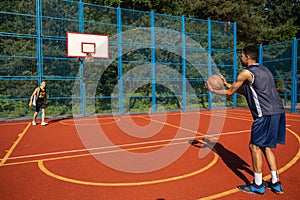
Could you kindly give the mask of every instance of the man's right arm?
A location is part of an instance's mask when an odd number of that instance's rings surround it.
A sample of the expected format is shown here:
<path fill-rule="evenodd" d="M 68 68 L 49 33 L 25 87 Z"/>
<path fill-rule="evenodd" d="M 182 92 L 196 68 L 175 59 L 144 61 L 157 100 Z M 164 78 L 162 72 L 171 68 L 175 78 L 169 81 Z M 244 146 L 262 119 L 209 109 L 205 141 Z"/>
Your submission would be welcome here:
<path fill-rule="evenodd" d="M 32 103 L 34 95 L 36 95 L 37 91 L 38 88 L 36 88 L 32 94 L 30 98 L 29 106 L 32 106 Z"/>

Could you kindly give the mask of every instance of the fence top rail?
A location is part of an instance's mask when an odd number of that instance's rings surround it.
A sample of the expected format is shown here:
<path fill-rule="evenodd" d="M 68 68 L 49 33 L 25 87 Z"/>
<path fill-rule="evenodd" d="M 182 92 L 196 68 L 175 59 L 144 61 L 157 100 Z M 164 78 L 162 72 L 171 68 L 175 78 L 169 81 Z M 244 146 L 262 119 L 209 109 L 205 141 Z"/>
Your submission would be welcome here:
<path fill-rule="evenodd" d="M 274 44 L 264 45 L 261 47 L 265 48 L 272 47 L 285 44 L 290 43 L 294 42 L 292 41 L 294 40 L 286 40 L 288 41 L 279 42 Z"/>

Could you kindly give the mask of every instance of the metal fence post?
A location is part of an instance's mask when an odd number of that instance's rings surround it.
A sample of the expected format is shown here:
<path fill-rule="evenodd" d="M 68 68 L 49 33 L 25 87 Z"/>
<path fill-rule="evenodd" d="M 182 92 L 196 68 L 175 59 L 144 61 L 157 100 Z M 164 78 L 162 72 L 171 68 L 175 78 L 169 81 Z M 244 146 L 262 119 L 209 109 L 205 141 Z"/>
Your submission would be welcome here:
<path fill-rule="evenodd" d="M 42 0 L 36 0 L 36 32 L 37 36 L 36 41 L 37 61 L 38 80 L 38 87 L 41 83 L 43 78 L 43 63 L 42 44 Z M 40 111 L 38 115 L 40 118 L 42 114 Z"/>
<path fill-rule="evenodd" d="M 82 116 L 86 116 L 86 93 L 84 79 L 84 63 L 82 62 L 80 62 L 80 90 L 81 108 L 81 114 Z M 82 33 L 84 32 L 84 6 L 82 0 L 80 0 L 78 3 L 79 22 L 79 29 L 78 31 Z"/>
<path fill-rule="evenodd" d="M 122 25 L 121 10 L 120 6 L 118 6 L 117 11 L 117 36 L 118 54 L 118 75 L 119 81 L 118 79 L 119 91 L 118 99 L 119 105 L 119 113 L 122 114 L 123 112 L 123 78 L 122 61 Z"/>
<path fill-rule="evenodd" d="M 288 81 L 284 80 L 284 106 L 286 106 L 287 100 L 287 82 Z"/>
<path fill-rule="evenodd" d="M 36 41 L 37 51 L 37 59 L 38 81 L 38 85 L 41 83 L 43 75 L 43 68 L 42 45 L 42 3 L 41 1 L 43 0 L 36 0 L 36 29 L 37 37 Z"/>
<path fill-rule="evenodd" d="M 152 75 L 152 107 L 152 111 L 157 111 L 156 98 L 156 65 L 155 61 L 156 63 L 155 55 L 156 57 L 155 50 L 155 20 L 154 13 L 153 9 L 150 13 L 150 17 L 151 31 L 151 57 Z"/>
<path fill-rule="evenodd" d="M 207 22 L 208 26 L 208 76 L 209 78 L 212 74 L 212 62 L 211 55 L 212 57 L 211 50 L 212 52 L 211 47 L 211 21 L 209 18 Z M 209 91 L 208 96 L 209 94 L 208 99 L 209 100 L 208 105 L 209 109 L 212 109 L 212 93 L 210 92 Z"/>
<path fill-rule="evenodd" d="M 297 50 L 298 46 L 297 44 L 297 40 L 295 37 L 293 41 L 292 56 L 292 83 L 291 88 L 292 86 L 291 93 L 291 112 L 296 112 L 297 98 L 297 83 L 298 79 L 297 70 Z"/>
<path fill-rule="evenodd" d="M 233 65 L 234 63 L 233 75 L 234 81 L 236 81 L 237 75 L 237 42 L 236 27 L 236 22 L 234 22 L 234 36 L 233 41 L 234 39 L 233 43 L 234 41 L 234 61 Z M 237 106 L 237 94 L 235 93 L 233 97 L 234 103 L 234 108 L 238 107 Z"/>
<path fill-rule="evenodd" d="M 186 90 L 186 56 L 185 39 L 185 18 L 183 14 L 181 19 L 182 23 L 182 55 L 182 95 L 183 107 L 183 111 L 186 111 L 186 95 L 187 97 Z"/>
<path fill-rule="evenodd" d="M 262 64 L 263 64 L 263 47 L 261 44 L 259 47 L 259 63 Z"/>

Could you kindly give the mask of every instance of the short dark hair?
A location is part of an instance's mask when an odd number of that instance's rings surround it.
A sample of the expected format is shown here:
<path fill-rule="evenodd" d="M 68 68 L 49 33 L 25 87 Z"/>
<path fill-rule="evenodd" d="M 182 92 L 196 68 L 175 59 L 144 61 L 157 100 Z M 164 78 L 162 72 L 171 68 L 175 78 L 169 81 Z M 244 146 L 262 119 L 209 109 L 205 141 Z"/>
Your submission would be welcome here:
<path fill-rule="evenodd" d="M 259 56 L 259 50 L 257 46 L 253 45 L 249 45 L 249 46 L 244 47 L 243 51 L 245 55 L 250 57 L 252 59 L 257 61 Z"/>

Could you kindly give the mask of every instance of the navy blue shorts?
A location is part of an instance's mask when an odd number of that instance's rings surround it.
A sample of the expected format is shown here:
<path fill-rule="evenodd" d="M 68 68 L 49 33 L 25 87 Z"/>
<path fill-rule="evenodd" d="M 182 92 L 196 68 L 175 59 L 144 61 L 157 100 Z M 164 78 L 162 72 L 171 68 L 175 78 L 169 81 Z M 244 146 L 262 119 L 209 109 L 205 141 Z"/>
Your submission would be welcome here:
<path fill-rule="evenodd" d="M 285 113 L 282 113 L 282 114 L 266 116 L 261 117 L 254 119 L 254 121 L 252 125 L 251 138 L 251 142 L 249 143 L 256 145 L 256 146 L 265 147 L 276 148 L 276 144 L 285 144 L 286 132 L 286 122 Z"/>

